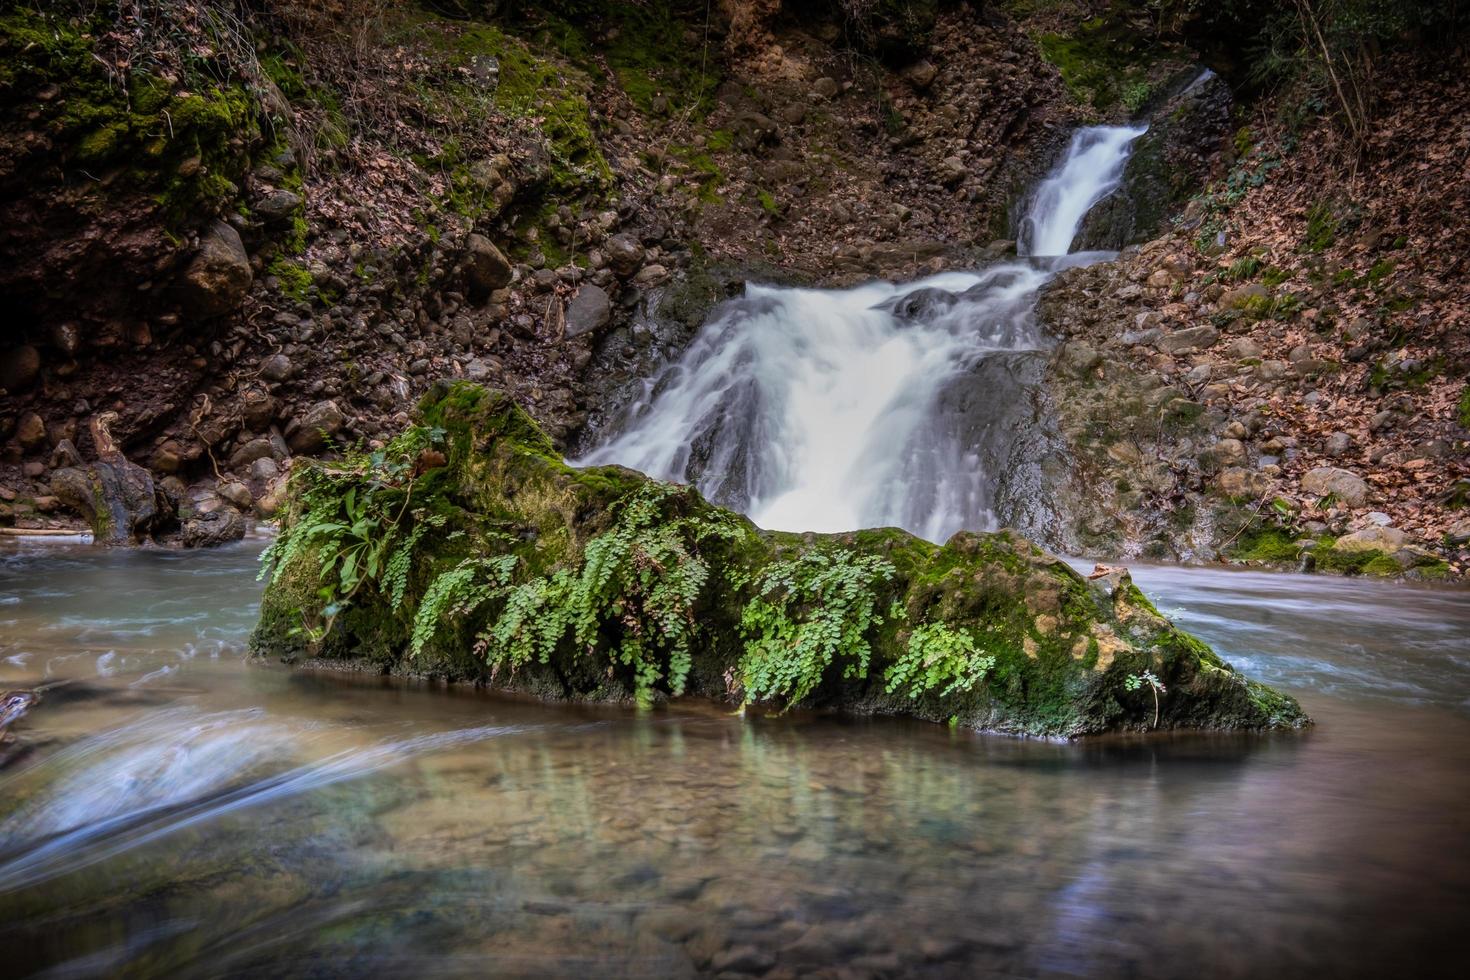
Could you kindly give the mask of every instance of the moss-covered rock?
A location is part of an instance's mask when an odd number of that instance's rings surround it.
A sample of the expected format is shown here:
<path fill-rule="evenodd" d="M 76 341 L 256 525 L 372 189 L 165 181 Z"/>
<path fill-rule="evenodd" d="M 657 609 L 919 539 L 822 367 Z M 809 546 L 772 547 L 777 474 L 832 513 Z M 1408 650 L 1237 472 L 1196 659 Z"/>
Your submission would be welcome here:
<path fill-rule="evenodd" d="M 280 539 L 267 555 L 271 578 L 252 643 L 263 654 L 369 660 L 387 670 L 474 680 L 548 697 L 651 700 L 685 693 L 782 708 L 798 704 L 913 716 L 997 731 L 1066 737 L 1154 725 L 1153 677 L 1161 687 L 1158 725 L 1170 728 L 1256 729 L 1299 726 L 1307 721 L 1295 701 L 1246 679 L 1194 638 L 1170 625 L 1120 571 L 1093 582 L 1013 533 L 960 533 L 940 547 L 893 528 L 826 535 L 766 532 L 686 488 L 662 484 L 620 467 L 573 468 L 565 464 L 527 415 L 502 393 L 465 383 L 440 383 L 419 404 L 420 421 L 381 453 L 340 464 L 307 465 L 295 476 Z"/>

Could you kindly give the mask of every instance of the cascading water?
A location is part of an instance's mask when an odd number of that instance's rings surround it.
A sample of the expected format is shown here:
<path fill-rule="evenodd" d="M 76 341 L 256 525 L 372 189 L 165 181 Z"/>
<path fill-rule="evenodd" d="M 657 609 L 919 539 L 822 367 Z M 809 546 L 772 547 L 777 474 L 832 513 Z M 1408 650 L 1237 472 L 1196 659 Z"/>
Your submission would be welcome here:
<path fill-rule="evenodd" d="M 1087 212 L 1117 187 L 1133 141 L 1143 127 L 1089 127 L 1076 133 L 1060 165 L 1037 189 L 1024 224 L 1022 249 L 1030 258 L 993 265 L 974 273 L 947 273 L 901 285 L 879 282 L 847 290 L 791 289 L 748 284 L 744 296 L 719 307 L 680 359 L 663 371 L 625 413 L 612 438 L 578 461 L 584 465 L 618 463 L 666 480 L 692 483 L 717 502 L 743 510 L 761 527 L 826 532 L 894 524 L 936 542 L 963 528 L 992 527 L 995 474 L 1004 465 L 1017 430 L 1024 427 L 1045 340 L 1035 324 L 1036 291 L 1060 269 L 1105 258 L 1107 253 L 1066 254 Z"/>

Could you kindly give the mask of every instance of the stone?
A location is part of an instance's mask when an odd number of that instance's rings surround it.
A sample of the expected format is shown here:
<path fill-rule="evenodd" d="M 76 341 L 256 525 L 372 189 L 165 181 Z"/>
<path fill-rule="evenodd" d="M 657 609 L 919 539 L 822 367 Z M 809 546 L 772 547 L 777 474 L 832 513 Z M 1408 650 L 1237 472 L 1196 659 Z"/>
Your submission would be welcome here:
<path fill-rule="evenodd" d="M 274 445 L 269 437 L 256 437 L 237 447 L 228 459 L 228 469 L 235 471 L 243 471 L 256 461 L 262 459 L 271 458 L 276 454 Z"/>
<path fill-rule="evenodd" d="M 58 440 L 52 451 L 49 461 L 50 468 L 57 469 L 69 466 L 83 466 L 83 460 L 70 439 L 63 438 Z"/>
<path fill-rule="evenodd" d="M 658 284 L 665 280 L 668 276 L 668 270 L 661 264 L 654 263 L 644 267 L 634 276 L 633 281 L 636 286 L 646 287 Z"/>
<path fill-rule="evenodd" d="M 1212 464 L 1206 468 L 1222 469 L 1238 466 L 1247 460 L 1247 451 L 1242 441 L 1234 438 L 1224 438 L 1219 440 L 1202 455 L 1201 463 Z"/>
<path fill-rule="evenodd" d="M 38 460 L 32 460 L 24 463 L 21 468 L 22 475 L 29 479 L 37 479 L 45 473 L 46 467 L 44 463 Z"/>
<path fill-rule="evenodd" d="M 158 516 L 157 495 L 149 471 L 127 461 L 117 452 L 111 460 L 101 460 L 87 467 L 69 467 L 53 472 L 50 483 L 52 494 L 68 508 L 84 518 L 92 528 L 96 544 L 121 545 L 135 544 L 149 537 Z"/>
<path fill-rule="evenodd" d="M 1086 376 L 1101 362 L 1103 356 L 1094 348 L 1082 341 L 1070 341 L 1063 345 L 1058 354 L 1059 367 L 1071 376 L 1079 378 Z"/>
<path fill-rule="evenodd" d="M 32 345 L 22 345 L 6 350 L 0 357 L 0 389 L 10 392 L 18 392 L 26 390 L 33 386 L 39 377 L 42 362 L 39 351 Z"/>
<path fill-rule="evenodd" d="M 611 318 L 611 301 L 606 291 L 597 285 L 590 283 L 585 283 L 577 289 L 567 309 L 565 317 L 565 337 L 569 339 L 597 331 L 608 325 Z"/>
<path fill-rule="evenodd" d="M 266 380 L 275 383 L 282 383 L 290 379 L 295 371 L 294 365 L 290 358 L 284 354 L 276 353 L 266 357 L 260 362 L 259 375 Z"/>
<path fill-rule="evenodd" d="M 1249 283 L 1228 290 L 1219 298 L 1219 305 L 1223 308 L 1244 310 L 1258 307 L 1270 301 L 1271 293 L 1268 287 L 1258 283 Z"/>
<path fill-rule="evenodd" d="M 250 464 L 249 474 L 252 480 L 268 483 L 276 478 L 280 474 L 279 466 L 273 458 L 265 457 L 256 460 Z"/>
<path fill-rule="evenodd" d="M 631 235 L 620 234 L 611 237 L 604 244 L 603 249 L 609 268 L 620 277 L 632 276 L 642 264 L 646 253 L 643 247 Z"/>
<path fill-rule="evenodd" d="M 241 393 L 241 415 L 246 428 L 253 431 L 263 431 L 270 427 L 279 408 L 278 400 L 260 387 L 251 387 Z"/>
<path fill-rule="evenodd" d="M 216 491 L 219 496 L 241 510 L 247 510 L 253 505 L 253 496 L 248 487 L 239 482 L 229 482 L 220 485 Z"/>
<path fill-rule="evenodd" d="M 1349 506 L 1358 507 L 1366 503 L 1369 492 L 1368 484 L 1360 477 L 1350 471 L 1334 467 L 1318 467 L 1307 472 L 1301 479 L 1301 488 L 1304 494 L 1319 497 L 1324 497 L 1330 494 Z"/>
<path fill-rule="evenodd" d="M 1258 471 L 1236 466 L 1232 466 L 1221 471 L 1216 479 L 1216 487 L 1222 495 L 1235 499 L 1248 499 L 1260 496 L 1270 484 L 1268 478 Z"/>
<path fill-rule="evenodd" d="M 224 221 L 217 221 L 201 239 L 200 249 L 185 270 L 179 285 L 180 301 L 187 313 L 197 317 L 206 318 L 222 315 L 236 309 L 243 300 L 253 281 L 254 276 L 247 253 L 237 231 Z"/>
<path fill-rule="evenodd" d="M 828 99 L 835 97 L 841 89 L 836 80 L 830 77 L 825 76 L 817 79 L 812 88 L 813 93 L 823 98 Z"/>
<path fill-rule="evenodd" d="M 1366 515 L 1368 521 L 1377 526 L 1389 526 L 1393 524 L 1393 519 L 1389 514 L 1379 511 L 1371 511 Z"/>
<path fill-rule="evenodd" d="M 1333 546 L 1333 550 L 1346 553 L 1358 553 L 1368 551 L 1380 551 L 1390 554 L 1397 552 L 1406 545 L 1409 536 L 1403 531 L 1395 528 L 1375 525 L 1352 532 L 1337 539 Z"/>
<path fill-rule="evenodd" d="M 180 538 L 181 545 L 190 548 L 214 547 L 243 539 L 247 529 L 246 521 L 240 512 L 229 506 L 220 506 L 206 512 L 194 514 L 183 522 Z"/>
<path fill-rule="evenodd" d="M 181 448 L 175 440 L 167 440 L 156 447 L 149 461 L 149 465 L 152 470 L 166 474 L 170 474 L 178 472 L 182 464 L 182 453 Z"/>
<path fill-rule="evenodd" d="M 1261 347 L 1253 339 L 1242 337 L 1232 341 L 1228 349 L 1229 356 L 1236 360 L 1252 360 L 1259 359 L 1263 353 Z"/>
<path fill-rule="evenodd" d="M 23 451 L 30 452 L 42 447 L 47 440 L 47 430 L 43 419 L 36 412 L 27 412 L 21 416 L 16 431 L 16 439 Z"/>
<path fill-rule="evenodd" d="M 1219 339 L 1219 331 L 1208 324 L 1176 331 L 1159 338 L 1158 347 L 1164 352 L 1175 355 L 1190 353 L 1210 347 Z"/>
<path fill-rule="evenodd" d="M 256 199 L 252 207 L 252 213 L 267 225 L 276 226 L 284 224 L 299 212 L 303 205 L 303 198 L 290 190 L 278 189 L 270 191 Z"/>
<path fill-rule="evenodd" d="M 1327 456 L 1335 458 L 1348 454 L 1354 447 L 1354 442 L 1351 436 L 1347 433 L 1339 431 L 1330 434 L 1325 442 L 1324 451 Z"/>
<path fill-rule="evenodd" d="M 287 444 L 293 454 L 308 454 L 317 452 L 324 448 L 329 440 L 342 431 L 346 423 L 346 417 L 334 400 L 325 400 L 315 404 L 300 417 L 292 421 L 285 433 Z"/>
<path fill-rule="evenodd" d="M 499 249 L 486 237 L 477 233 L 471 233 L 465 238 L 464 273 L 467 287 L 478 296 L 486 296 L 493 291 L 509 286 L 515 277 L 512 265 Z"/>
<path fill-rule="evenodd" d="M 909 66 L 903 73 L 904 78 L 916 89 L 920 91 L 925 91 L 932 85 L 938 73 L 937 67 L 927 60 L 921 60 Z"/>

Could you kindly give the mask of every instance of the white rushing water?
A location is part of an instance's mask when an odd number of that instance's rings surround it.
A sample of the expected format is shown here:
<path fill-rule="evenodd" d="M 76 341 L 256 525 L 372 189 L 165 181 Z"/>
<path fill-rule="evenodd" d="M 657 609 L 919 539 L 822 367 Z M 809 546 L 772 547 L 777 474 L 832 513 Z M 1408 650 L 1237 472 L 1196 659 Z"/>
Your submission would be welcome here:
<path fill-rule="evenodd" d="M 1025 221 L 1023 251 L 1038 256 L 897 285 L 881 281 L 846 290 L 795 289 L 748 284 L 744 296 L 718 309 L 679 360 L 648 384 L 609 440 L 577 462 L 585 465 L 618 463 L 666 480 L 694 483 L 713 500 L 745 511 L 759 525 L 773 529 L 829 532 L 893 524 L 937 542 L 960 529 L 991 527 L 995 472 L 1003 468 L 1017 420 L 1029 399 L 1027 374 L 1046 345 L 1034 319 L 1035 293 L 1058 269 L 1099 259 L 1099 252 L 1066 255 L 1088 211 L 1117 187 L 1138 127 L 1091 127 L 1078 131 L 1055 171 L 1037 189 Z"/>

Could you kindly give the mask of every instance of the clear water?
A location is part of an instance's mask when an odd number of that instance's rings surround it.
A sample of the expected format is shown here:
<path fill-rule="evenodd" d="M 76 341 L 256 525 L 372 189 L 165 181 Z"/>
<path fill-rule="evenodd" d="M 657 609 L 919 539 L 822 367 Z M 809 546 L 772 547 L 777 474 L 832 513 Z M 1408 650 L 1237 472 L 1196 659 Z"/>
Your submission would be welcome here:
<path fill-rule="evenodd" d="M 878 282 L 847 290 L 797 289 L 748 284 L 744 296 L 718 308 L 677 362 L 655 377 L 582 464 L 622 464 L 662 479 L 694 484 L 713 500 L 746 512 L 760 527 L 829 533 L 863 527 L 897 526 L 938 542 L 959 530 L 994 527 L 993 497 L 1015 440 L 1033 423 L 1035 376 L 1048 345 L 1033 314 L 1038 290 L 1060 269 L 1111 257 L 1111 253 L 1067 254 L 1087 212 L 1116 188 L 1140 127 L 1099 126 L 1080 129 L 1056 168 L 1031 197 L 1022 245 L 1029 259 L 998 263 L 974 273 L 952 272 L 905 284 Z"/>
<path fill-rule="evenodd" d="M 541 705 L 353 675 L 313 675 L 244 660 L 244 639 L 256 612 L 255 544 L 192 554 L 27 546 L 0 551 L 0 688 L 54 685 L 24 724 L 27 750 L 0 773 L 0 974 L 227 976 L 672 976 L 765 971 L 767 976 L 1050 976 L 1223 977 L 1460 975 L 1460 929 L 1470 911 L 1470 593 L 1446 589 L 1194 569 L 1135 569 L 1136 576 L 1165 609 L 1236 662 L 1296 693 L 1320 723 L 1304 735 L 1165 736 L 1060 744 L 975 735 L 922 724 L 806 715 L 740 719 L 695 702 L 640 716 L 630 710 Z"/>

